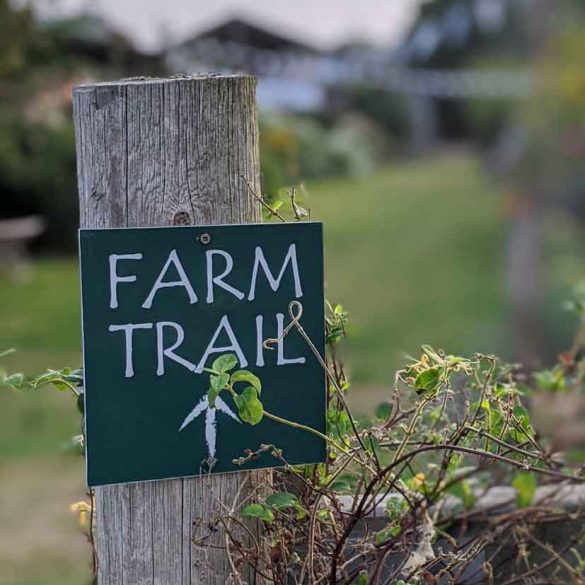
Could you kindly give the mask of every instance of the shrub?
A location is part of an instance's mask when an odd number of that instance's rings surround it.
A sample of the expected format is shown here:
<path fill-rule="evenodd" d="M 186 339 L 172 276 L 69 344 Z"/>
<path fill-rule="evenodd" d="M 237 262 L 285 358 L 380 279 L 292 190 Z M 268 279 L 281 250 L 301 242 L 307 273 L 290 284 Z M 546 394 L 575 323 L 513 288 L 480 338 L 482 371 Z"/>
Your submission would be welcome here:
<path fill-rule="evenodd" d="M 333 176 L 357 176 L 371 171 L 380 159 L 379 152 L 386 147 L 379 133 L 369 125 L 347 119 L 341 119 L 330 128 L 315 119 L 309 117 L 271 116 L 264 115 L 260 119 L 261 169 L 263 188 L 268 200 L 273 200 L 279 189 L 289 187 L 299 182 L 301 177 L 308 179 L 318 179 Z"/>
<path fill-rule="evenodd" d="M 76 186 L 76 166 L 73 128 L 71 124 L 56 126 L 29 123 L 18 116 L 11 117 L 7 115 L 0 122 L 0 188 L 3 200 L 2 215 L 13 216 L 28 214 L 40 214 L 48 219 L 48 230 L 44 243 L 53 248 L 75 249 L 75 235 L 78 224 L 78 206 Z"/>

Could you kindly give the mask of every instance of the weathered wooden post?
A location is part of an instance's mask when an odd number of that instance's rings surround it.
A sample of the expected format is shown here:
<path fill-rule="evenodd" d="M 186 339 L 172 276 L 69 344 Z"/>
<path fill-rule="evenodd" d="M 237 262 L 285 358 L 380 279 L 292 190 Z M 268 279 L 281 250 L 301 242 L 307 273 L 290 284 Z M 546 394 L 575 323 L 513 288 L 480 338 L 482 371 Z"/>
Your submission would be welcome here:
<path fill-rule="evenodd" d="M 259 191 L 259 161 L 254 78 L 249 76 L 199 76 L 171 79 L 139 79 L 75 87 L 73 99 L 76 131 L 81 228 L 134 227 L 257 222 L 260 218 L 259 205 L 248 191 L 242 175 Z M 254 471 L 203 477 L 96 487 L 98 575 L 99 585 L 159 585 L 226 584 L 232 570 L 224 552 L 216 546 L 225 544 L 223 532 L 219 529 L 207 548 L 192 544 L 194 526 L 215 516 L 223 505 L 231 506 L 235 498 L 269 480 L 270 471 Z"/>

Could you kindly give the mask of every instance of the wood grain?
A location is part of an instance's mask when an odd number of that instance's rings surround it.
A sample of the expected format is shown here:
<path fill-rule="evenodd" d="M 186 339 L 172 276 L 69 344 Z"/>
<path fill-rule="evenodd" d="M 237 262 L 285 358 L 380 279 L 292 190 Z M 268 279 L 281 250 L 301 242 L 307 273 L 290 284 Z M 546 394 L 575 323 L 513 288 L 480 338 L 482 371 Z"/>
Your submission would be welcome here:
<path fill-rule="evenodd" d="M 241 177 L 245 176 L 256 191 L 260 192 L 258 138 L 255 98 L 255 78 L 248 76 L 197 76 L 171 79 L 139 79 L 79 86 L 74 89 L 73 100 L 76 137 L 81 227 L 129 227 L 256 222 L 260 220 L 260 210 Z M 227 585 L 231 571 L 226 552 L 215 547 L 225 543 L 225 535 L 220 526 L 204 544 L 198 541 L 209 533 L 209 525 L 234 502 L 269 484 L 271 475 L 267 470 L 96 488 L 98 585 Z M 251 575 L 243 575 L 248 583 L 260 582 Z"/>

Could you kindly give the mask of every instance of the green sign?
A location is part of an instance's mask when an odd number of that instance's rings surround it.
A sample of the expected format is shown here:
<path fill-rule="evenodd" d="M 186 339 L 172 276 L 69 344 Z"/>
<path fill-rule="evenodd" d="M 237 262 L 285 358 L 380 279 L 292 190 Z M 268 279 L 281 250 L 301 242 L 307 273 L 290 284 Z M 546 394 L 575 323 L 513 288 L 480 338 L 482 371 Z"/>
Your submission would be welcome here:
<path fill-rule="evenodd" d="M 272 444 L 281 449 L 284 460 L 292 464 L 319 462 L 325 459 L 325 443 L 315 435 L 265 417 L 255 426 L 240 418 L 236 397 L 224 390 L 212 405 L 206 396 L 210 386 L 210 369 L 217 358 L 231 354 L 238 359 L 231 372 L 244 369 L 261 379 L 261 400 L 267 413 L 325 432 L 325 375 L 315 355 L 294 325 L 283 337 L 291 320 L 289 304 L 302 308 L 300 323 L 322 356 L 324 351 L 324 317 L 322 224 L 310 223 L 159 228 L 85 229 L 80 231 L 88 485 L 98 485 L 151 480 L 283 465 L 267 451 L 240 467 L 233 462 L 249 449 L 256 450 L 263 444 Z M 266 338 L 282 338 L 268 349 L 263 345 Z"/>

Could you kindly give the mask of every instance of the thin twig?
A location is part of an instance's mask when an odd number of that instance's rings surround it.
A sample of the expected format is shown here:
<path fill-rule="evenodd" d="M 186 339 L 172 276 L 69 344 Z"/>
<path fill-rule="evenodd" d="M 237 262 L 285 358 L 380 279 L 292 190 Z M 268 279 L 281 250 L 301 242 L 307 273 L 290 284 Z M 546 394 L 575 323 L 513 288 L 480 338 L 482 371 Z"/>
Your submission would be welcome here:
<path fill-rule="evenodd" d="M 249 182 L 245 175 L 241 174 L 240 176 L 244 181 L 248 189 L 255 199 L 261 203 L 265 209 L 270 212 L 271 215 L 277 217 L 281 221 L 286 223 L 287 221 L 278 211 L 274 209 L 268 204 L 262 196 L 257 194 L 252 187 Z"/>

